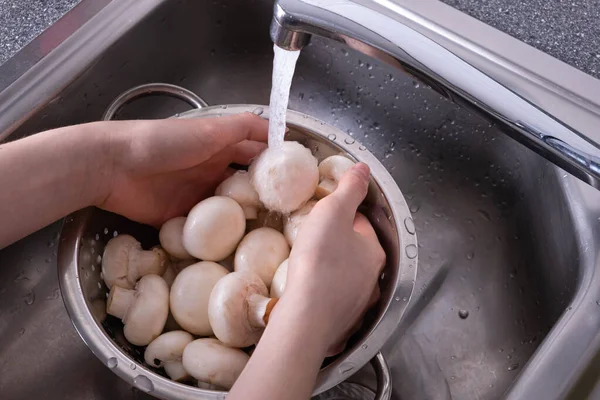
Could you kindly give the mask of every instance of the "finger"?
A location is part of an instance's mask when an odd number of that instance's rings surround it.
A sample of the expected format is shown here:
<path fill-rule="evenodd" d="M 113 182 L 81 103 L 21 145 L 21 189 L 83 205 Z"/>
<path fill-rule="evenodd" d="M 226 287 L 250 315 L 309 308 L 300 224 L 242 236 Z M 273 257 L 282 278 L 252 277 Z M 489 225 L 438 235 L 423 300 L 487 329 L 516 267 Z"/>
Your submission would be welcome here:
<path fill-rule="evenodd" d="M 333 193 L 327 197 L 332 197 L 338 205 L 337 210 L 337 215 L 342 214 L 349 217 L 351 222 L 353 220 L 357 209 L 366 196 L 370 177 L 370 171 L 368 166 L 363 163 L 357 163 L 345 172 L 337 187 Z"/>
<path fill-rule="evenodd" d="M 228 146 L 247 140 L 266 142 L 268 137 L 268 121 L 265 120 L 251 113 L 244 113 L 226 117 L 204 119 L 202 132 L 206 137 L 212 147 L 217 149 L 217 151 Z"/>
<path fill-rule="evenodd" d="M 372 225 L 365 215 L 359 212 L 357 212 L 355 216 L 353 226 L 355 231 L 359 233 L 366 238 L 372 240 L 378 240 L 377 235 Z"/>
<path fill-rule="evenodd" d="M 372 292 L 369 300 L 367 306 L 367 310 L 373 307 L 379 300 L 381 292 L 378 284 L 376 284 Z"/>
<path fill-rule="evenodd" d="M 259 155 L 263 151 L 267 148 L 266 144 L 262 142 L 246 140 L 239 143 L 233 145 L 234 153 L 231 161 L 238 164 L 245 165 L 249 165 L 251 161 Z"/>

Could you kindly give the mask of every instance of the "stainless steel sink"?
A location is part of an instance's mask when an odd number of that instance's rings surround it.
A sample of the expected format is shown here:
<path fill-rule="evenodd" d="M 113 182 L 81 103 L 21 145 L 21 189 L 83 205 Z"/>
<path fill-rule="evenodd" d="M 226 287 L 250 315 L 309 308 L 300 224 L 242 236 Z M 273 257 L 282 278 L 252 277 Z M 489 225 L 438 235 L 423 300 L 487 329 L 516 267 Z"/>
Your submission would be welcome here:
<path fill-rule="evenodd" d="M 385 164 L 408 200 L 419 236 L 420 265 L 414 293 L 407 313 L 383 351 L 392 368 L 394 399 L 552 399 L 591 393 L 598 377 L 593 373 L 599 346 L 596 337 L 600 323 L 600 283 L 595 273 L 599 251 L 600 194 L 498 131 L 495 127 L 446 100 L 414 78 L 337 43 L 315 38 L 301 55 L 292 89 L 290 108 L 309 114 L 352 134 Z M 99 119 L 109 102 L 122 91 L 139 84 L 158 81 L 182 85 L 203 97 L 209 104 L 268 103 L 273 49 L 268 33 L 273 10 L 271 1 L 174 1 L 146 0 L 137 2 L 111 2 L 72 37 L 0 92 L 0 136 L 11 140 L 54 127 Z M 0 251 L 0 398 L 5 399 L 79 399 L 148 398 L 127 385 L 94 357 L 77 335 L 61 302 L 56 271 L 56 252 L 60 221 Z M 176 101 L 150 97 L 133 104 L 121 113 L 120 118 L 152 118 L 169 116 L 187 108 Z M 375 379 L 367 368 L 351 379 L 373 387 Z"/>

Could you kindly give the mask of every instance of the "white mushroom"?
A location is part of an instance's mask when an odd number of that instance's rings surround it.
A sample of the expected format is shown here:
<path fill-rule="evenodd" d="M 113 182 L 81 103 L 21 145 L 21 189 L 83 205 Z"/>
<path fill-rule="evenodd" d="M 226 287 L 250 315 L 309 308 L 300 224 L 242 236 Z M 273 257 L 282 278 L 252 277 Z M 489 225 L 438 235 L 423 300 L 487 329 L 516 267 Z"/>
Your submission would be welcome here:
<path fill-rule="evenodd" d="M 273 211 L 263 209 L 259 211 L 257 219 L 249 221 L 247 221 L 246 228 L 247 233 L 259 228 L 266 227 L 272 228 L 280 232 L 283 232 L 283 224 L 284 217 L 280 213 Z"/>
<path fill-rule="evenodd" d="M 198 261 L 194 259 L 190 259 L 180 260 L 175 259 L 170 261 L 168 266 L 165 272 L 162 276 L 165 280 L 170 288 L 176 277 L 179 273 L 181 271 L 188 266 L 197 263 Z"/>
<path fill-rule="evenodd" d="M 165 271 L 167 266 L 166 260 L 163 254 L 160 250 L 153 249 L 148 251 L 143 250 L 140 243 L 130 235 L 122 234 L 110 239 L 104 250 L 102 261 L 102 275 L 105 283 L 109 289 L 114 285 L 129 289 L 133 288 L 137 280 L 143 276 L 150 274 L 162 275 Z"/>
<path fill-rule="evenodd" d="M 211 292 L 216 283 L 223 277 L 229 273 L 225 268 L 218 264 L 213 262 L 200 262 L 187 267 L 178 274 L 171 288 L 170 299 L 170 307 L 174 318 L 179 325 L 185 330 L 193 334 L 201 336 L 209 336 L 213 333 L 208 316 L 208 305 Z"/>
<path fill-rule="evenodd" d="M 257 274 L 269 288 L 277 267 L 289 256 L 290 248 L 283 234 L 271 228 L 264 227 L 254 230 L 246 235 L 242 240 L 236 250 L 234 264 L 235 271 L 244 272 L 249 271 Z"/>
<path fill-rule="evenodd" d="M 107 303 L 107 313 L 121 319 L 124 324 L 124 336 L 132 345 L 145 346 L 161 334 L 166 322 L 169 310 L 169 290 L 165 281 L 159 275 L 146 275 L 140 279 L 134 290 L 126 289 L 116 286 L 112 286 Z"/>
<path fill-rule="evenodd" d="M 173 380 L 179 382 L 184 382 L 190 380 L 191 377 L 189 373 L 184 369 L 182 361 L 176 361 L 164 364 L 164 369 L 167 375 Z"/>
<path fill-rule="evenodd" d="M 285 259 L 278 268 L 273 278 L 270 290 L 270 296 L 273 298 L 280 298 L 282 295 L 285 289 L 287 279 L 288 265 L 288 259 Z"/>
<path fill-rule="evenodd" d="M 183 354 L 183 366 L 186 371 L 195 378 L 204 383 L 211 384 L 226 390 L 230 389 L 239 376 L 249 360 L 249 356 L 241 350 L 229 347 L 220 342 L 219 340 L 211 338 L 196 339 L 185 347 Z"/>
<path fill-rule="evenodd" d="M 250 182 L 250 174 L 246 171 L 238 171 L 225 180 L 218 186 L 215 192 L 215 196 L 225 196 L 231 198 L 241 205 L 245 215 L 246 219 L 256 219 L 261 205 L 258 194 Z"/>
<path fill-rule="evenodd" d="M 280 148 L 267 148 L 250 166 L 251 181 L 259 196 L 260 200 L 267 209 L 285 214 L 289 214 L 299 208 L 312 197 L 318 184 L 319 176 L 317 161 L 308 149 L 297 142 L 287 141 Z"/>
<path fill-rule="evenodd" d="M 159 336 L 150 343 L 145 350 L 144 357 L 146 363 L 156 368 L 164 367 L 166 373 L 174 380 L 179 381 L 187 379 L 188 375 L 183 368 L 182 363 L 182 357 L 184 349 L 193 339 L 192 335 L 187 332 L 180 330 L 164 333 Z"/>
<path fill-rule="evenodd" d="M 215 336 L 228 346 L 243 348 L 257 343 L 265 327 L 271 312 L 278 299 L 268 298 L 268 291 L 265 285 L 258 275 L 248 272 L 233 272 L 222 278 L 214 287 L 209 300 L 209 319 Z"/>
<path fill-rule="evenodd" d="M 315 196 L 320 199 L 332 193 L 336 189 L 338 184 L 345 172 L 355 164 L 352 160 L 340 155 L 333 155 L 323 160 L 319 165 L 320 182 L 315 191 Z"/>
<path fill-rule="evenodd" d="M 160 229 L 159 234 L 159 240 L 163 248 L 173 257 L 180 259 L 188 259 L 193 258 L 185 248 L 183 244 L 183 229 L 186 221 L 186 217 L 179 216 L 171 219 L 165 222 Z"/>
<path fill-rule="evenodd" d="M 207 261 L 220 261 L 232 254 L 244 234 L 246 221 L 242 208 L 236 201 L 228 197 L 220 196 L 214 196 L 200 202 L 190 211 L 183 229 L 183 243 L 186 250 L 195 257 Z"/>
<path fill-rule="evenodd" d="M 224 391 L 224 388 L 219 387 L 219 386 L 204 382 L 200 381 L 197 381 L 197 387 L 203 389 L 207 390 L 220 391 Z"/>
<path fill-rule="evenodd" d="M 304 206 L 292 213 L 289 217 L 285 219 L 284 224 L 283 233 L 289 245 L 293 246 L 294 242 L 302 224 L 317 203 L 316 201 L 310 201 L 304 205 Z"/>

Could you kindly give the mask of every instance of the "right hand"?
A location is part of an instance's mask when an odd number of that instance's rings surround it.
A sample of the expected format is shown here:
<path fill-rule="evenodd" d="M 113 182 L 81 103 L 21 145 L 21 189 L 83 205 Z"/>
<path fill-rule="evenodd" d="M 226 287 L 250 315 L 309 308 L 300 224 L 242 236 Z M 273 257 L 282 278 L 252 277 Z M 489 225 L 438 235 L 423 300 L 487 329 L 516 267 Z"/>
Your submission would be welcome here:
<path fill-rule="evenodd" d="M 385 264 L 386 256 L 369 221 L 356 210 L 366 196 L 369 180 L 369 169 L 367 165 L 359 163 L 347 171 L 334 192 L 317 203 L 304 223 L 300 231 L 290 254 L 286 289 L 275 311 L 288 314 L 298 315 L 318 333 L 323 335 L 324 345 L 330 355 L 343 350 L 343 345 L 369 307 L 375 304 L 379 296 L 378 279 Z"/>

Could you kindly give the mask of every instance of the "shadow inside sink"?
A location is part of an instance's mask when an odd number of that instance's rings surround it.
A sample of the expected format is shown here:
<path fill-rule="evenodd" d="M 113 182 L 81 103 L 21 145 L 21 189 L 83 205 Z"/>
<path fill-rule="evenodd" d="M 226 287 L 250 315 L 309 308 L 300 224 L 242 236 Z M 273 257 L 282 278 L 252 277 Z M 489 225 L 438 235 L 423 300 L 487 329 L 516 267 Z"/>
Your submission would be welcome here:
<path fill-rule="evenodd" d="M 416 225 L 419 242 L 419 271 L 408 313 L 412 319 L 402 323 L 383 351 L 393 372 L 394 399 L 498 399 L 510 387 L 572 298 L 579 274 L 576 222 L 569 213 L 560 171 L 486 122 L 451 103 L 412 78 L 340 45 L 315 38 L 301 55 L 291 92 L 290 108 L 312 115 L 351 134 L 384 163 L 407 198 Z M 147 82 L 166 82 L 184 86 L 204 98 L 209 104 L 268 103 L 272 63 L 272 45 L 267 34 L 273 7 L 270 1 L 188 1 L 167 2 L 109 49 L 97 62 L 11 136 L 11 140 L 53 127 L 98 120 L 109 102 L 125 89 Z M 108 399 L 140 396 L 99 363 L 77 337 L 60 302 L 44 300 L 58 288 L 51 246 L 59 227 L 58 223 L 0 252 L 0 391 L 5 399 L 43 396 L 49 399 Z M 173 100 L 149 99 L 128 106 L 120 118 L 164 117 L 183 111 L 185 107 Z M 79 372 L 79 379 L 67 379 L 62 367 L 46 368 L 40 360 L 59 360 Z M 36 389 L 25 383 L 42 379 L 46 384 Z M 29 293 L 35 293 L 35 302 L 27 305 Z M 19 380 L 14 373 L 28 371 Z"/>

